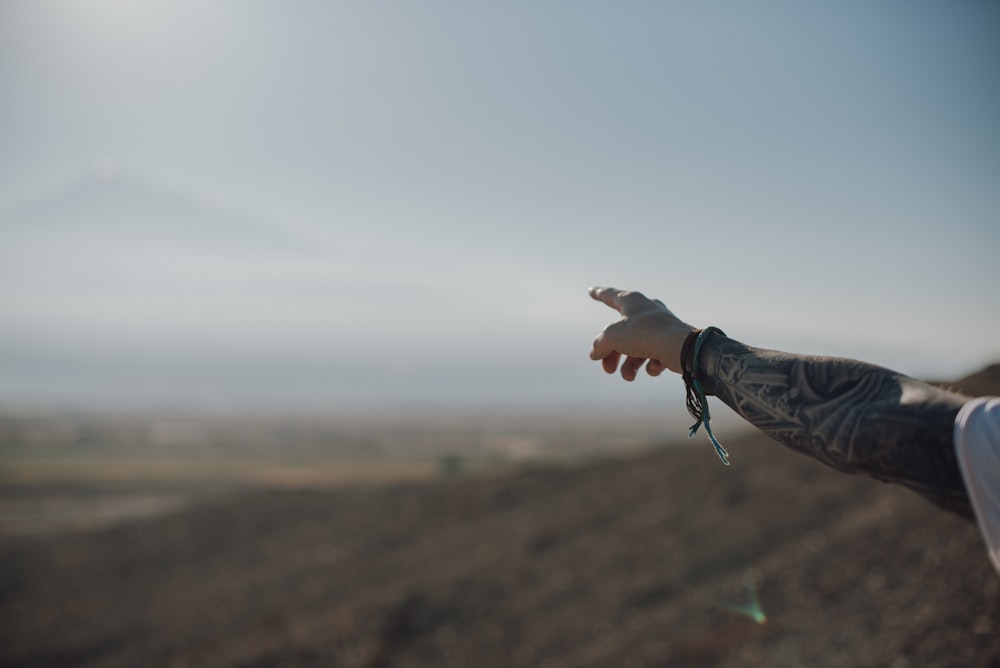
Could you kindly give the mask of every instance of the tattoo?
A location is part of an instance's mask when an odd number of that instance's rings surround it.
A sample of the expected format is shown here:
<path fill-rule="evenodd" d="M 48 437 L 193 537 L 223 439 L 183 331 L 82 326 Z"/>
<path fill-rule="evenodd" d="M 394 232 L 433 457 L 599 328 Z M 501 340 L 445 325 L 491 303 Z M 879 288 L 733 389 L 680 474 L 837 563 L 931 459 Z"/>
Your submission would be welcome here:
<path fill-rule="evenodd" d="M 847 359 L 798 355 L 753 348 L 718 334 L 707 340 L 699 360 L 703 385 L 742 417 L 779 442 L 845 473 L 864 473 L 884 481 L 905 485 L 942 507 L 972 519 L 972 511 L 953 447 L 953 425 L 958 412 L 966 398 L 878 366 Z"/>

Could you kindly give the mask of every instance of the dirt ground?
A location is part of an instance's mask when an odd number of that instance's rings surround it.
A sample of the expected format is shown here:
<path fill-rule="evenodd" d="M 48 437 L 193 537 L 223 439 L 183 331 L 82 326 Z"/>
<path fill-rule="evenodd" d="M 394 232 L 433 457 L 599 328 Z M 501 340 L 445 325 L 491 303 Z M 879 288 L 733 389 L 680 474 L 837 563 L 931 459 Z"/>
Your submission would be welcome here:
<path fill-rule="evenodd" d="M 734 465 L 723 467 L 705 439 L 572 467 L 537 466 L 428 481 L 319 490 L 247 490 L 215 495 L 164 514 L 101 529 L 3 538 L 0 551 L 0 665 L 5 666 L 404 667 L 429 666 L 889 666 L 893 667 L 1000 666 L 1000 576 L 993 570 L 976 527 L 904 489 L 831 471 L 758 435 L 727 441 Z"/>

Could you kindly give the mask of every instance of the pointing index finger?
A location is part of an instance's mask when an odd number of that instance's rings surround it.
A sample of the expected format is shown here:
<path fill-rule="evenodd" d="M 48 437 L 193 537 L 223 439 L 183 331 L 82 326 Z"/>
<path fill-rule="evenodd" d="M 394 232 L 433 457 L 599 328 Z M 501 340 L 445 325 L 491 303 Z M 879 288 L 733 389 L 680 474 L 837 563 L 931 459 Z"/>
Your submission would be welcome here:
<path fill-rule="evenodd" d="M 589 292 L 590 296 L 594 299 L 602 302 L 621 313 L 623 309 L 620 296 L 622 292 L 614 288 L 606 287 L 590 287 Z"/>

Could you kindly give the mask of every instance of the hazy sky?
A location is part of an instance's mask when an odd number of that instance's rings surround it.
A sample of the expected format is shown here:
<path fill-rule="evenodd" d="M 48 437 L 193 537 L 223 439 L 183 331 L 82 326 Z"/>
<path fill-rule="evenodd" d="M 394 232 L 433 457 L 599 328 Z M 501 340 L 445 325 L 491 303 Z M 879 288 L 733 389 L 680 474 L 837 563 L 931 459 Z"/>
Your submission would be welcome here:
<path fill-rule="evenodd" d="M 219 401 L 470 404 L 665 403 L 679 397 L 679 381 L 613 382 L 586 358 L 591 339 L 614 315 L 585 295 L 591 283 L 636 288 L 661 298 L 692 325 L 718 325 L 736 338 L 768 347 L 860 357 L 921 376 L 955 377 L 1000 357 L 1000 6 L 991 2 L 652 2 L 608 3 L 48 1 L 0 3 L 0 213 L 50 205 L 82 182 L 120 180 L 163 197 L 273 226 L 312 254 L 228 264 L 229 289 L 240 290 L 248 306 L 223 312 L 216 302 L 159 294 L 139 316 L 136 293 L 97 305 L 19 288 L 13 268 L 0 292 L 1 401 L 140 396 L 151 402 Z M 131 346 L 136 358 L 160 360 L 110 377 L 108 360 Z M 219 286 L 221 269 L 206 255 L 204 286 Z M 76 349 L 75 370 L 52 371 Z M 279 283 L 282 296 L 251 300 Z M 108 345 L 100 355 L 86 341 Z"/>

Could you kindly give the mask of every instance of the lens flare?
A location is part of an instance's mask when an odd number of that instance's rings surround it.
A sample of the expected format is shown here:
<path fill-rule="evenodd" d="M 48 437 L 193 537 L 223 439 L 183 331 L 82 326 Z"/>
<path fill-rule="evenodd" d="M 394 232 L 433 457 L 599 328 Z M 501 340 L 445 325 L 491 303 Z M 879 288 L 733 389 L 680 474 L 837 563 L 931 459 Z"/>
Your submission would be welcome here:
<path fill-rule="evenodd" d="M 746 599 L 743 603 L 732 605 L 723 605 L 723 609 L 745 616 L 760 624 L 764 624 L 767 618 L 760 605 L 757 593 L 758 586 L 763 582 L 763 574 L 759 569 L 751 568 L 744 571 L 743 580 L 747 594 Z"/>

